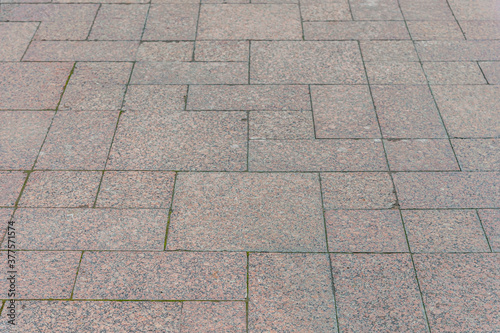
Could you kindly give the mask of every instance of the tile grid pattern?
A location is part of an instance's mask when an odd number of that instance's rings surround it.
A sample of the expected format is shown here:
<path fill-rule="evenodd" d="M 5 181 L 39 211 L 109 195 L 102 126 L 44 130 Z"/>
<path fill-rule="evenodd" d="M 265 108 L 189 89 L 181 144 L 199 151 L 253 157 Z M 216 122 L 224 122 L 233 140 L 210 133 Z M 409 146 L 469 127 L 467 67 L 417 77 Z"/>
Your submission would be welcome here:
<path fill-rule="evenodd" d="M 0 30 L 16 39 L 0 37 L 0 43 L 13 51 L 0 51 L 0 82 L 6 89 L 0 93 L 0 114 L 11 128 L 1 131 L 0 216 L 17 220 L 21 268 L 21 322 L 28 331 L 42 319 L 90 310 L 102 315 L 147 313 L 146 326 L 129 326 L 130 330 L 180 331 L 367 331 L 497 331 L 500 327 L 491 309 L 498 303 L 499 245 L 499 164 L 498 73 L 498 1 L 486 0 L 473 9 L 465 0 L 382 1 L 373 9 L 365 0 L 301 1 L 149 1 L 129 1 L 131 5 L 112 3 L 6 3 L 0 18 Z M 92 329 L 69 320 L 58 325 L 61 331 Z M 214 47 L 212 60 L 196 60 L 205 47 Z M 237 56 L 235 40 L 249 47 Z M 96 129 L 108 119 L 115 128 Z M 445 37 L 458 27 L 460 39 Z M 449 288 L 454 283 L 466 291 L 459 294 Z M 97 316 L 89 324 L 108 325 Z M 49 321 L 40 321 L 46 330 L 55 329 Z M 36 24 L 19 29 L 17 22 Z M 114 323 L 126 324 L 118 315 Z M 88 166 L 87 160 L 103 162 Z"/>

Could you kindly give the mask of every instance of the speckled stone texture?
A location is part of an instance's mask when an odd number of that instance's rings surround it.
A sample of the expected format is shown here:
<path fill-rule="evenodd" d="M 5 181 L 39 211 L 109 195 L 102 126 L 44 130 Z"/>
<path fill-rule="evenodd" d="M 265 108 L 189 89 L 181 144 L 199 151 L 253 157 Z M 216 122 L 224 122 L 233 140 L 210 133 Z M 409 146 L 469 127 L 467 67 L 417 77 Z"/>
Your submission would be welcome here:
<path fill-rule="evenodd" d="M 483 210 L 478 210 L 478 214 L 482 222 L 483 227 L 490 245 L 493 252 L 500 252 L 500 210 L 492 210 L 485 209 Z"/>
<path fill-rule="evenodd" d="M 0 206 L 4 206 L 11 207 L 15 205 L 24 183 L 25 182 L 26 174 L 22 172 L 18 172 L 0 171 Z"/>
<path fill-rule="evenodd" d="M 241 333 L 246 332 L 246 311 L 244 302 L 184 302 L 182 308 L 182 319 L 181 332 L 187 332 L 191 331 L 200 332 L 230 332 Z"/>

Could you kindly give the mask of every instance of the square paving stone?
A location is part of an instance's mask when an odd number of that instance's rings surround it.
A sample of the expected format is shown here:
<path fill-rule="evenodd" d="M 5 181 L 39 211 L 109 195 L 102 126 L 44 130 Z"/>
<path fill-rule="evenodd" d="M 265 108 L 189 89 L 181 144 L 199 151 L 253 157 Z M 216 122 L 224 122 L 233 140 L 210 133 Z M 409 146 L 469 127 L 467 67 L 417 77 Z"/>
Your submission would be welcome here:
<path fill-rule="evenodd" d="M 0 22 L 0 61 L 20 61 L 26 50 L 38 26 L 38 22 Z"/>
<path fill-rule="evenodd" d="M 409 254 L 330 254 L 331 259 L 335 288 L 339 325 L 340 331 L 349 332 L 428 332 L 426 321 L 411 260 Z"/>
<path fill-rule="evenodd" d="M 131 209 L 87 209 L 21 208 L 15 213 L 17 243 L 15 248 L 27 250 L 151 250 L 162 251 L 164 247 L 165 230 L 167 225 L 168 212 L 164 210 Z M 7 243 L 3 242 L 3 248 L 6 248 Z"/>
<path fill-rule="evenodd" d="M 423 66 L 426 76 L 430 84 L 486 84 L 486 81 L 481 70 L 476 62 L 424 62 Z"/>
<path fill-rule="evenodd" d="M 250 254 L 249 261 L 249 313 L 248 324 L 250 332 L 265 332 L 269 331 L 280 332 L 302 331 L 319 332 L 337 332 L 335 308 L 330 269 L 327 255 L 323 254 Z"/>
<path fill-rule="evenodd" d="M 74 299 L 115 299 L 156 300 L 243 300 L 246 295 L 246 255 L 242 253 L 219 253 L 169 252 L 158 253 L 152 252 L 85 252 L 81 264 L 75 287 Z"/>
<path fill-rule="evenodd" d="M 394 210 L 327 210 L 325 214 L 326 227 L 328 235 L 329 252 L 408 252 L 408 248 L 402 222 L 398 211 Z"/>
<path fill-rule="evenodd" d="M 359 86 L 336 85 L 332 86 L 311 86 L 311 95 L 314 114 L 314 120 L 317 138 L 380 138 L 380 132 L 373 104 L 368 86 L 363 85 Z"/>
<path fill-rule="evenodd" d="M 143 40 L 194 40 L 196 36 L 198 14 L 200 5 L 198 4 L 185 3 L 167 4 L 159 4 L 153 3 L 150 8 L 142 39 Z"/>
<path fill-rule="evenodd" d="M 403 21 L 334 21 L 330 22 L 303 22 L 305 40 L 408 40 L 410 37 Z"/>
<path fill-rule="evenodd" d="M 500 110 L 500 103 L 498 103 L 498 97 L 500 94 L 500 86 L 473 85 L 455 86 L 448 86 L 433 86 L 432 90 L 445 124 L 451 137 L 467 138 L 496 137 L 500 137 L 500 118 L 498 114 Z"/>
<path fill-rule="evenodd" d="M 411 21 L 454 21 L 455 19 L 446 0 L 399 0 L 400 7 L 403 14 L 406 20 Z"/>
<path fill-rule="evenodd" d="M 177 111 L 184 110 L 187 96 L 187 86 L 183 85 L 129 85 L 126 94 L 123 107 L 124 110 L 139 111 Z"/>
<path fill-rule="evenodd" d="M 412 252 L 489 252 L 489 247 L 476 212 L 472 210 L 404 210 L 402 213 L 410 245 Z"/>
<path fill-rule="evenodd" d="M 413 40 L 417 41 L 436 40 L 447 40 L 445 41 L 454 40 L 465 40 L 464 35 L 461 30 L 459 25 L 454 21 L 407 21 L 407 26 Z"/>
<path fill-rule="evenodd" d="M 302 20 L 307 21 L 334 21 L 351 20 L 351 13 L 349 8 L 349 4 L 347 0 L 313 1 L 305 1 L 303 0 L 300 2 L 301 6 L 300 8 L 301 12 Z"/>
<path fill-rule="evenodd" d="M 463 171 L 500 171 L 500 139 L 452 139 L 452 143 L 458 160 Z"/>
<path fill-rule="evenodd" d="M 27 51 L 23 59 L 26 61 L 134 61 L 137 49 L 139 45 L 139 41 L 33 41 Z"/>
<path fill-rule="evenodd" d="M 253 140 L 249 142 L 249 169 L 253 171 L 382 171 L 387 170 L 387 165 L 381 140 L 377 139 L 373 140 L 354 140 L 347 139 L 343 140 Z"/>
<path fill-rule="evenodd" d="M 370 84 L 388 84 L 392 85 L 401 84 L 428 84 L 425 75 L 419 62 L 367 62 L 365 65 Z"/>
<path fill-rule="evenodd" d="M 249 57 L 249 41 L 197 41 L 194 57 L 194 61 L 248 61 Z"/>
<path fill-rule="evenodd" d="M 500 252 L 500 210 L 486 210 L 482 209 L 477 211 L 481 220 L 490 245 L 494 253 L 495 252 Z"/>
<path fill-rule="evenodd" d="M 319 179 L 315 174 L 213 173 L 180 173 L 177 180 L 171 219 L 167 240 L 167 250 L 238 251 L 326 251 L 326 242 L 322 214 Z"/>
<path fill-rule="evenodd" d="M 10 207 L 14 206 L 23 186 L 26 176 L 25 172 L 20 172 L 0 171 L 0 206 L 6 206 Z"/>
<path fill-rule="evenodd" d="M 307 86 L 289 85 L 237 85 L 233 86 L 217 85 L 201 85 L 197 86 L 190 86 L 187 104 L 187 110 L 253 110 L 257 111 L 261 110 L 276 111 L 282 110 L 286 111 L 311 110 L 310 98 L 309 91 Z"/>
<path fill-rule="evenodd" d="M 13 109 L 41 110 L 46 109 L 55 109 L 60 99 L 61 94 L 65 85 L 73 65 L 72 63 L 34 63 L 4 62 L 0 64 L 0 96 L 0 109 L 6 110 Z"/>
<path fill-rule="evenodd" d="M 35 169 L 85 169 L 89 170 L 104 169 L 105 164 L 112 140 L 118 117 L 118 112 L 96 112 L 79 111 L 75 112 L 59 112 L 54 118 L 51 127 L 37 161 Z"/>
<path fill-rule="evenodd" d="M 484 74 L 489 84 L 493 84 L 498 85 L 500 84 L 500 61 L 496 61 L 498 62 L 481 62 L 479 63 L 482 71 Z"/>
<path fill-rule="evenodd" d="M 47 171 L 45 172 L 38 171 L 31 173 L 19 204 L 20 206 L 29 207 L 72 207 L 87 208 L 93 205 L 102 173 L 97 171 L 91 171 L 87 172 L 81 171 Z"/>
<path fill-rule="evenodd" d="M 349 0 L 351 10 L 354 20 L 403 20 L 400 8 L 397 0 L 380 0 L 376 1 L 368 0 Z"/>
<path fill-rule="evenodd" d="M 322 173 L 321 178 L 324 206 L 326 210 L 335 209 L 384 209 L 393 208 L 396 204 L 396 200 L 393 185 L 390 177 L 388 173 L 353 173 Z"/>
<path fill-rule="evenodd" d="M 202 4 L 199 20 L 197 39 L 202 40 L 267 40 L 271 39 L 288 40 L 302 40 L 302 34 L 301 22 L 298 5 L 291 4 Z"/>
<path fill-rule="evenodd" d="M 495 208 L 500 207 L 500 173 L 494 172 L 429 172 L 425 173 L 398 173 L 394 174 L 394 180 L 400 203 L 401 208 Z"/>
<path fill-rule="evenodd" d="M 135 66 L 131 81 L 132 84 L 244 84 L 248 83 L 248 64 L 243 62 L 138 62 Z"/>
<path fill-rule="evenodd" d="M 30 169 L 33 165 L 42 145 L 54 115 L 53 111 L 19 112 L 0 111 L 0 123 L 4 124 L 0 128 L 0 154 L 2 157 L 0 160 L 0 169 Z"/>
<path fill-rule="evenodd" d="M 76 276 L 81 254 L 80 252 L 28 251 L 16 251 L 16 268 L 17 274 L 15 299 L 68 299 L 71 295 L 73 286 Z M 9 275 L 6 264 L 2 272 L 1 286 L 3 291 L 2 298 L 8 298 L 7 294 L 9 282 L 7 278 Z"/>
<path fill-rule="evenodd" d="M 109 4 L 103 4 L 99 9 L 90 33 L 88 39 L 91 40 L 140 40 L 142 35 L 148 9 L 148 5 L 134 4 L 123 5 Z"/>
<path fill-rule="evenodd" d="M 460 170 L 453 150 L 448 140 L 445 139 L 441 140 L 416 139 L 412 140 L 385 140 L 384 143 L 391 171 L 441 171 Z"/>
<path fill-rule="evenodd" d="M 164 332 L 179 332 L 181 312 L 181 304 L 174 302 L 143 302 L 75 301 L 19 301 L 17 310 L 16 326 L 26 332 L 42 331 L 51 332 L 90 332 L 96 329 L 111 332 L 119 331 L 136 332 L 152 332 L 160 328 Z M 0 326 L 0 330 L 6 329 L 10 325 L 7 318 L 3 316 Z"/>
<path fill-rule="evenodd" d="M 188 332 L 228 332 L 241 333 L 246 332 L 246 306 L 244 302 L 184 302 L 182 309 L 182 324 L 181 332 L 185 330 Z"/>
<path fill-rule="evenodd" d="M 96 207 L 102 207 L 125 208 L 170 208 L 171 201 L 175 177 L 175 173 L 171 172 L 136 172 L 106 171 L 101 184 Z"/>
<path fill-rule="evenodd" d="M 500 296 L 500 261 L 499 254 L 415 254 L 414 259 L 416 268 L 430 326 L 433 332 L 494 332 L 500 330 L 500 319 L 497 312 Z"/>
<path fill-rule="evenodd" d="M 138 61 L 155 61 L 159 62 L 176 61 L 191 61 L 193 55 L 194 43 L 190 41 L 162 41 L 160 42 L 141 42 L 136 57 Z"/>
<path fill-rule="evenodd" d="M 364 61 L 367 62 L 375 61 L 382 62 L 388 61 L 389 62 L 398 62 L 419 61 L 418 57 L 413 44 L 411 41 L 361 41 L 360 45 Z"/>
<path fill-rule="evenodd" d="M 500 40 L 491 41 L 477 41 L 471 40 L 469 41 L 448 40 L 444 41 L 416 41 L 415 45 L 422 61 L 489 61 L 500 60 L 500 53 L 496 51 L 500 48 Z"/>
<path fill-rule="evenodd" d="M 265 42 L 253 42 L 251 47 L 250 80 L 252 84 L 351 84 L 367 83 L 358 46 L 355 42 L 325 42 L 305 41 L 299 42 L 277 41 Z"/>
<path fill-rule="evenodd" d="M 428 87 L 424 85 L 408 85 L 390 86 L 371 86 L 374 101 L 384 138 L 447 138 L 447 135 L 432 95 Z"/>
<path fill-rule="evenodd" d="M 314 127 L 312 113 L 309 111 L 277 111 L 258 111 L 254 112 L 251 112 L 249 118 L 249 139 L 314 139 Z"/>
<path fill-rule="evenodd" d="M 108 163 L 108 169 L 117 170 L 165 170 L 242 171 L 246 169 L 247 157 L 247 124 L 246 113 L 242 112 L 160 112 L 126 112 L 121 116 Z"/>

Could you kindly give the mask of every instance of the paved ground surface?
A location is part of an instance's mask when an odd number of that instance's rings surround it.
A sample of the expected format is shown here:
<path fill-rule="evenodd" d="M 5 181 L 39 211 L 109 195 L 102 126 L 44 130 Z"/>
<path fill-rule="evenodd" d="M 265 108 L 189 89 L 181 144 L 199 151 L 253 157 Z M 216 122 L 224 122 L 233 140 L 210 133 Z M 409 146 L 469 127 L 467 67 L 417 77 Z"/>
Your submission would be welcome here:
<path fill-rule="evenodd" d="M 16 241 L 16 323 L 21 332 L 500 332 L 500 2 L 496 0 L 255 0 L 201 0 L 53 0 L 4 0 L 0 8 L 0 226 L 3 235 L 12 214 Z M 4 275 L 0 283 L 4 301 L 0 331 L 8 331 L 8 283 Z M 3 236 L 3 254 L 9 241 Z"/>

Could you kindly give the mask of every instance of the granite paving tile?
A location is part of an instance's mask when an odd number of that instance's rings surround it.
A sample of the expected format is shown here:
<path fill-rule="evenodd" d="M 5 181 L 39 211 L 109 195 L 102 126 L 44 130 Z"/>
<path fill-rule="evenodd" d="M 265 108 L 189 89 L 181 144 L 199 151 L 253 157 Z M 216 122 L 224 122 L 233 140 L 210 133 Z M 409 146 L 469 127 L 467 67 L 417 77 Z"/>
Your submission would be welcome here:
<path fill-rule="evenodd" d="M 351 20 L 351 15 L 349 7 L 349 4 L 347 0 L 331 0 L 329 1 L 301 1 L 301 12 L 302 20 L 307 21 L 334 21 Z"/>
<path fill-rule="evenodd" d="M 26 50 L 38 26 L 38 22 L 0 22 L 0 61 L 20 61 Z"/>
<path fill-rule="evenodd" d="M 143 40 L 193 40 L 195 39 L 198 14 L 200 5 L 192 3 L 159 4 L 153 3 L 150 8 L 142 39 Z"/>
<path fill-rule="evenodd" d="M 333 86 L 311 86 L 311 95 L 314 112 L 314 121 L 317 138 L 380 138 L 380 132 L 370 93 L 368 86 L 362 85 L 357 86 L 351 85 L 335 85 Z"/>
<path fill-rule="evenodd" d="M 180 173 L 177 179 L 171 219 L 167 240 L 167 250 L 217 251 L 326 251 L 326 245 L 321 204 L 319 178 L 316 174 L 252 173 Z"/>
<path fill-rule="evenodd" d="M 175 176 L 174 172 L 145 172 L 105 171 L 96 203 L 96 207 L 131 208 L 170 208 Z"/>
<path fill-rule="evenodd" d="M 380 139 L 370 139 L 362 140 L 344 139 L 342 140 L 253 140 L 249 142 L 249 169 L 252 171 L 382 171 L 387 170 L 387 166 L 384 154 L 382 143 Z"/>
<path fill-rule="evenodd" d="M 369 331 L 386 332 L 428 332 L 426 321 L 421 302 L 418 287 L 409 254 L 330 254 L 335 285 L 339 325 L 339 330 L 347 332 L 365 332 Z"/>
<path fill-rule="evenodd" d="M 288 111 L 311 110 L 309 91 L 307 86 L 303 85 L 237 85 L 233 86 L 217 85 L 202 85 L 198 86 L 190 86 L 188 97 L 187 106 L 187 110 L 240 110 L 257 111 L 262 110 L 275 111 L 284 110 Z"/>
<path fill-rule="evenodd" d="M 498 254 L 416 254 L 414 260 L 431 330 L 438 332 L 494 332 L 500 330 L 500 319 L 497 315 L 500 296 L 500 259 Z"/>
<path fill-rule="evenodd" d="M 432 90 L 446 127 L 451 137 L 469 138 L 500 137 L 500 119 L 498 115 L 500 108 L 498 101 L 500 90 L 500 86 L 472 85 L 450 86 L 451 85 L 432 86 Z"/>
<path fill-rule="evenodd" d="M 391 171 L 445 171 L 460 170 L 460 169 L 449 141 L 445 140 L 413 139 L 415 140 L 385 140 L 384 143 Z"/>
<path fill-rule="evenodd" d="M 203 333 L 214 332 L 228 332 L 241 333 L 246 332 L 246 306 L 244 302 L 184 302 L 182 308 L 182 322 L 180 332 L 191 332 L 191 331 Z"/>
<path fill-rule="evenodd" d="M 99 330 L 110 332 L 126 331 L 131 332 L 148 332 L 157 331 L 160 327 L 162 332 L 172 333 L 179 332 L 181 313 L 181 304 L 174 302 L 127 302 L 117 301 L 113 302 L 105 301 L 96 302 L 92 301 L 19 301 L 19 306 L 16 326 L 26 332 L 32 332 L 38 330 L 52 332 L 89 332 Z M 6 329 L 10 325 L 4 315 L 0 323 L 0 330 Z"/>
<path fill-rule="evenodd" d="M 135 55 L 140 42 L 137 41 L 33 41 L 27 51 L 23 59 L 26 61 L 131 61 L 135 60 Z"/>
<path fill-rule="evenodd" d="M 123 109 L 131 111 L 154 111 L 158 110 L 165 111 L 176 111 L 183 110 L 185 107 L 187 95 L 187 86 L 183 85 L 129 85 L 127 91 L 124 102 Z"/>
<path fill-rule="evenodd" d="M 397 173 L 393 176 L 401 208 L 497 208 L 500 204 L 500 174 L 496 172 L 429 172 L 425 173 Z"/>
<path fill-rule="evenodd" d="M 412 38 L 414 41 L 442 40 L 446 41 L 459 40 L 463 41 L 465 39 L 461 29 L 457 22 L 453 21 L 406 21 L 407 25 Z"/>
<path fill-rule="evenodd" d="M 148 9 L 148 5 L 142 4 L 129 4 L 125 5 L 109 4 L 104 4 L 100 7 L 96 17 L 88 38 L 90 40 L 140 40 L 142 35 Z"/>
<path fill-rule="evenodd" d="M 476 62 L 423 62 L 423 68 L 430 84 L 485 84 L 487 83 L 480 68 Z"/>
<path fill-rule="evenodd" d="M 335 22 L 303 22 L 304 32 L 305 40 L 408 40 L 410 37 L 403 21 L 339 21 Z"/>
<path fill-rule="evenodd" d="M 250 332 L 259 332 L 274 331 L 278 332 L 299 331 L 324 332 L 337 332 L 334 300 L 330 270 L 327 254 L 250 254 L 249 261 L 249 308 L 248 327 Z"/>
<path fill-rule="evenodd" d="M 500 252 L 500 210 L 492 210 L 482 209 L 477 211 L 480 218 L 490 245 L 493 252 Z"/>
<path fill-rule="evenodd" d="M 267 40 L 271 39 L 290 40 L 302 40 L 302 34 L 301 22 L 298 5 L 292 4 L 203 4 L 201 8 L 199 20 L 197 39 L 202 40 Z"/>
<path fill-rule="evenodd" d="M 33 165 L 39 152 L 52 120 L 55 112 L 49 111 L 28 111 L 24 112 L 8 111 L 0 111 L 0 123 L 4 125 L 0 127 L 0 169 L 30 169 Z"/>
<path fill-rule="evenodd" d="M 65 84 L 73 66 L 73 63 L 36 63 L 4 62 L 0 64 L 0 96 L 0 109 L 6 110 L 13 109 L 42 110 L 40 109 L 55 109 L 59 101 Z"/>
<path fill-rule="evenodd" d="M 194 43 L 190 41 L 184 42 L 180 41 L 163 41 L 161 42 L 142 42 L 138 49 L 136 57 L 137 61 L 165 62 L 174 61 L 191 61 L 194 47 Z"/>
<path fill-rule="evenodd" d="M 488 81 L 489 84 L 499 85 L 500 83 L 500 61 L 498 62 L 480 62 L 479 64 L 483 73 Z"/>
<path fill-rule="evenodd" d="M 366 62 L 376 61 L 381 62 L 398 62 L 419 61 L 418 57 L 413 44 L 411 41 L 361 41 L 360 43 L 363 59 Z"/>
<path fill-rule="evenodd" d="M 131 84 L 244 84 L 248 82 L 248 64 L 244 62 L 136 62 L 131 80 Z"/>
<path fill-rule="evenodd" d="M 197 41 L 194 57 L 194 61 L 248 61 L 249 57 L 249 41 Z"/>
<path fill-rule="evenodd" d="M 250 83 L 255 84 L 358 84 L 366 83 L 364 71 L 358 45 L 354 42 L 328 42 L 306 41 L 299 42 L 287 41 L 253 42 L 251 47 L 250 64 Z"/>
<path fill-rule="evenodd" d="M 11 221 L 13 210 L 12 208 L 0 208 L 0 221 L 2 221 L 2 225 L 0 227 L 0 234 L 1 239 L 6 239 L 7 242 L 6 231 L 8 224 L 8 222 Z"/>
<path fill-rule="evenodd" d="M 351 172 L 349 173 L 321 173 L 321 179 L 324 207 L 326 210 L 337 209 L 386 209 L 393 208 L 396 204 L 396 198 L 392 182 L 388 173 L 371 173 Z"/>
<path fill-rule="evenodd" d="M 399 0 L 400 7 L 405 19 L 409 21 L 454 21 L 455 19 L 446 0 Z"/>
<path fill-rule="evenodd" d="M 157 300 L 244 300 L 246 292 L 246 255 L 242 253 L 182 252 L 84 252 L 74 292 L 74 299 L 116 299 Z"/>
<path fill-rule="evenodd" d="M 0 171 L 0 206 L 6 206 L 13 207 L 20 193 L 26 177 L 26 173 L 22 172 Z"/>
<path fill-rule="evenodd" d="M 451 141 L 453 146 L 462 170 L 467 171 L 500 171 L 500 139 L 454 139 Z"/>
<path fill-rule="evenodd" d="M 15 299 L 66 299 L 70 297 L 77 271 L 81 255 L 81 252 L 43 251 L 16 251 L 16 294 Z M 7 279 L 9 275 L 6 264 L 1 273 L 2 277 L 0 284 L 2 288 L 2 298 L 7 299 L 10 281 Z"/>
<path fill-rule="evenodd" d="M 31 207 L 72 207 L 87 208 L 93 205 L 102 173 L 97 171 L 44 171 L 36 171 L 31 173 L 18 206 Z"/>
<path fill-rule="evenodd" d="M 403 20 L 399 6 L 397 0 L 380 0 L 376 1 L 368 0 L 349 0 L 350 7 L 354 20 Z"/>
<path fill-rule="evenodd" d="M 121 117 L 110 154 L 107 168 L 114 170 L 168 170 L 213 171 L 242 171 L 246 169 L 247 151 L 247 123 L 246 112 L 225 112 L 221 113 L 207 112 L 172 112 L 125 112 Z"/>
<path fill-rule="evenodd" d="M 414 43 L 422 61 L 496 61 L 500 60 L 500 53 L 496 51 L 500 48 L 500 41 L 496 40 L 492 41 L 480 41 L 470 40 L 464 41 L 447 40 L 443 41 L 418 41 Z"/>
<path fill-rule="evenodd" d="M 491 21 L 461 20 L 460 25 L 462 28 L 467 39 L 468 40 L 496 40 L 500 39 L 500 15 L 498 15 L 498 21 Z"/>
<path fill-rule="evenodd" d="M 420 84 L 428 84 L 425 75 L 419 62 L 367 62 L 365 65 L 370 84 L 378 85 L 387 84 L 394 85 L 403 84 L 407 85 Z"/>
<path fill-rule="evenodd" d="M 130 209 L 89 209 L 67 208 L 20 208 L 15 212 L 17 249 L 32 250 L 148 250 L 162 251 L 164 247 L 165 230 L 167 225 L 168 212 L 164 210 Z M 3 249 L 8 244 L 4 240 Z"/>
<path fill-rule="evenodd" d="M 476 212 L 472 210 L 404 210 L 402 213 L 407 233 L 408 239 L 412 252 L 489 252 L 488 244 Z"/>
<path fill-rule="evenodd" d="M 446 138 L 447 134 L 443 125 L 431 93 L 428 87 L 424 85 L 400 85 L 396 86 L 386 85 L 380 86 L 372 86 L 371 89 L 383 136 L 386 138 Z"/>
<path fill-rule="evenodd" d="M 112 140 L 118 117 L 118 112 L 113 113 L 107 112 L 78 111 L 76 112 L 59 112 L 55 116 L 50 129 L 36 163 L 35 169 L 76 169 L 89 170 L 104 169 L 105 164 Z"/>
<path fill-rule="evenodd" d="M 498 11 L 499 7 L 498 2 L 494 0 L 475 0 L 471 1 L 467 0 L 449 0 L 450 6 L 458 20 L 500 20 L 500 15 Z"/>
<path fill-rule="evenodd" d="M 249 114 L 249 138 L 258 140 L 275 139 L 314 139 L 314 132 L 313 117 L 311 111 L 277 111 L 256 111 Z"/>
<path fill-rule="evenodd" d="M 329 252 L 408 252 L 408 248 L 402 222 L 398 211 L 394 210 L 327 210 L 325 214 L 326 228 L 328 236 Z"/>

